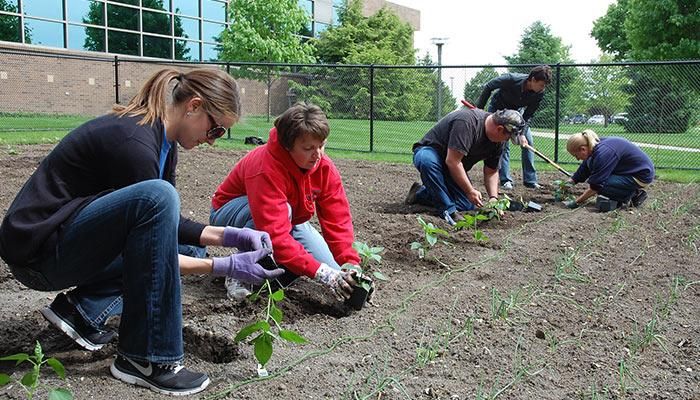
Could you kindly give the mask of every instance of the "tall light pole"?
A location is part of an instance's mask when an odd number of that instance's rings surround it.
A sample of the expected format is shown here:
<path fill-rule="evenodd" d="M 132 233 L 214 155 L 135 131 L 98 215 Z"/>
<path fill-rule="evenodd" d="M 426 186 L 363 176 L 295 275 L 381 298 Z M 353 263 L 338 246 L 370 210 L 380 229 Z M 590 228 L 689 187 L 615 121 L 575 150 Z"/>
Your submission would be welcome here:
<path fill-rule="evenodd" d="M 454 76 L 451 76 L 449 77 L 450 81 L 450 91 L 453 96 L 454 96 L 453 81 L 454 83 Z"/>
<path fill-rule="evenodd" d="M 439 120 L 441 118 L 442 110 L 442 94 L 441 85 L 442 77 L 441 79 L 442 61 L 442 46 L 447 43 L 448 37 L 436 37 L 431 39 L 432 43 L 437 46 L 437 53 L 438 57 L 437 61 L 438 67 L 438 71 L 436 83 L 437 105 L 436 116 L 436 120 Z"/>

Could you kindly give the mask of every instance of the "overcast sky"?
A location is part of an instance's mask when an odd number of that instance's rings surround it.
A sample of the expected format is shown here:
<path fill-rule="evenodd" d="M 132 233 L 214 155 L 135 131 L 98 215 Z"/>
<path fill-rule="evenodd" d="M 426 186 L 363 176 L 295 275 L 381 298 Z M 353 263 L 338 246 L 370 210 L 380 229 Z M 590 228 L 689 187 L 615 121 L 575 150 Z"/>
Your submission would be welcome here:
<path fill-rule="evenodd" d="M 442 65 L 468 65 L 505 64 L 504 56 L 514 54 L 520 41 L 523 30 L 538 20 L 550 26 L 552 34 L 561 38 L 564 44 L 570 46 L 570 54 L 575 62 L 587 63 L 601 55 L 595 41 L 590 35 L 594 21 L 605 14 L 609 5 L 616 0 L 533 0 L 529 1 L 515 0 L 388 0 L 391 2 L 420 10 L 421 28 L 414 35 L 414 45 L 418 50 L 417 55 L 423 57 L 427 51 L 437 63 L 437 49 L 430 39 L 436 37 L 449 37 L 442 51 Z M 443 79 L 448 86 L 452 86 L 455 94 L 461 93 L 464 82 L 470 78 L 476 70 L 448 70 L 443 71 Z"/>

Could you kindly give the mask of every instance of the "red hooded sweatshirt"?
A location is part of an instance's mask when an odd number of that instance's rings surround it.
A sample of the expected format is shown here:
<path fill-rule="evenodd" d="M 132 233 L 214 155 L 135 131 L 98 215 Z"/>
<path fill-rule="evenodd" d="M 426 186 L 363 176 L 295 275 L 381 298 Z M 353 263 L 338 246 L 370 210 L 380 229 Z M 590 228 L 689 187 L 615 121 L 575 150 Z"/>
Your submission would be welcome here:
<path fill-rule="evenodd" d="M 274 259 L 297 275 L 304 275 L 313 278 L 320 264 L 291 234 L 292 226 L 306 222 L 317 212 L 322 234 L 339 266 L 345 263 L 359 264 L 359 256 L 352 246 L 354 235 L 349 205 L 338 170 L 330 159 L 324 154 L 314 168 L 306 171 L 298 167 L 287 150 L 279 143 L 276 128 L 271 128 L 268 143 L 253 150 L 240 160 L 217 189 L 212 200 L 212 207 L 217 210 L 232 199 L 247 195 L 251 213 L 256 229 L 267 232 L 271 236 Z M 291 205 L 292 217 L 289 221 L 287 204 Z"/>

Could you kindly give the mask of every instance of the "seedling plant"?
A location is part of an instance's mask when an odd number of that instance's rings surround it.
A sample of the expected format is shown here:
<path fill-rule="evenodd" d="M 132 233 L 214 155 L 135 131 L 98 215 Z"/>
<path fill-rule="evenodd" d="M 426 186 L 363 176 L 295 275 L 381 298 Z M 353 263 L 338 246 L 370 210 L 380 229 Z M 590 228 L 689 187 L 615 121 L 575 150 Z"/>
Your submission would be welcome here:
<path fill-rule="evenodd" d="M 26 361 L 32 364 L 32 369 L 23 376 L 18 382 L 25 392 L 27 399 L 33 399 L 36 391 L 40 386 L 40 371 L 43 365 L 47 365 L 60 377 L 58 378 L 65 380 L 65 369 L 61 362 L 55 358 L 45 358 L 42 348 L 37 340 L 35 347 L 33 356 L 25 353 L 20 353 L 0 358 L 0 361 L 16 361 L 16 366 Z M 69 400 L 73 399 L 71 392 L 63 388 L 57 388 L 53 389 L 49 389 L 48 400 Z M 11 382 L 12 378 L 8 374 L 0 373 L 0 387 L 4 386 Z"/>
<path fill-rule="evenodd" d="M 571 200 L 575 198 L 572 192 L 573 185 L 567 180 L 556 180 L 551 183 L 555 186 L 554 197 L 554 201 L 562 201 Z"/>
<path fill-rule="evenodd" d="M 363 242 L 357 241 L 353 243 L 353 247 L 359 254 L 361 260 L 360 267 L 366 272 L 373 263 L 380 264 L 382 258 L 380 254 L 384 251 L 384 247 L 378 246 L 374 248 Z M 372 272 L 372 276 L 377 279 L 382 281 L 386 281 L 388 280 L 384 274 L 381 271 L 377 270 Z"/>
<path fill-rule="evenodd" d="M 256 301 L 264 290 L 268 293 L 264 319 L 257 321 L 246 326 L 239 331 L 234 339 L 236 343 L 246 340 L 250 336 L 257 333 L 257 336 L 250 340 L 254 347 L 254 356 L 263 368 L 271 358 L 273 351 L 273 344 L 274 340 L 280 338 L 293 343 L 302 344 L 307 343 L 307 340 L 295 331 L 283 329 L 280 324 L 283 318 L 283 311 L 276 305 L 285 298 L 284 292 L 281 288 L 273 292 L 269 280 L 267 279 L 260 289 L 249 297 L 252 301 Z"/>
<path fill-rule="evenodd" d="M 478 243 L 483 243 L 489 240 L 488 236 L 483 231 L 478 228 L 478 221 L 487 221 L 493 219 L 500 219 L 503 214 L 510 207 L 510 200 L 506 195 L 505 197 L 496 201 L 489 202 L 479 209 L 478 209 L 474 215 L 468 214 L 464 215 L 462 220 L 458 221 L 455 226 L 455 230 L 467 229 L 471 229 L 474 240 Z"/>
<path fill-rule="evenodd" d="M 440 236 L 447 238 L 449 238 L 449 234 L 446 230 L 436 227 L 431 223 L 426 223 L 419 215 L 417 219 L 424 232 L 423 242 L 418 242 L 416 241 L 411 243 L 411 250 L 416 250 L 420 259 L 424 258 L 431 247 L 432 248 L 438 241 Z M 446 244 L 448 242 L 441 241 Z"/>

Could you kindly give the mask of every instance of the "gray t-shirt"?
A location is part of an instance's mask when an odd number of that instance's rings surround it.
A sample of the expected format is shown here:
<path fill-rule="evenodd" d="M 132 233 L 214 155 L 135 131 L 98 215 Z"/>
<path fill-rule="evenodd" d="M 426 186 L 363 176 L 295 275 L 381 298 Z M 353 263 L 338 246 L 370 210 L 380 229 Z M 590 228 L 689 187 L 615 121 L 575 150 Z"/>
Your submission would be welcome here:
<path fill-rule="evenodd" d="M 466 171 L 471 169 L 473 165 L 482 160 L 487 167 L 498 170 L 500 157 L 503 151 L 504 144 L 490 141 L 486 135 L 485 128 L 485 120 L 490 113 L 476 109 L 460 108 L 443 117 L 422 139 L 413 145 L 413 150 L 419 147 L 428 146 L 435 148 L 443 160 L 446 159 L 448 147 L 463 154 L 462 162 Z"/>

